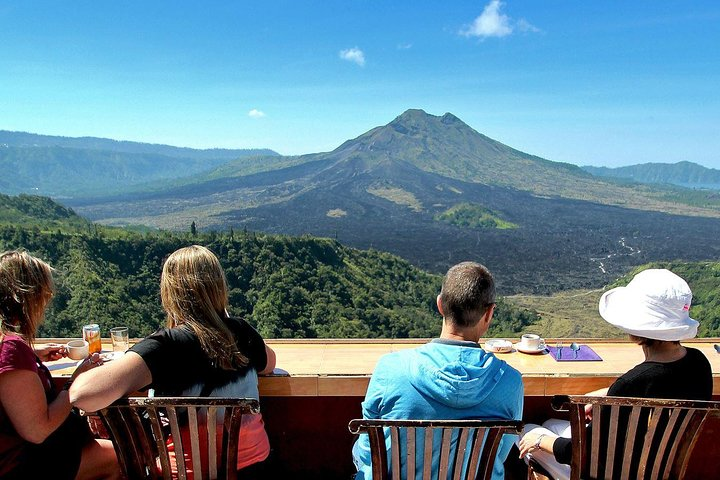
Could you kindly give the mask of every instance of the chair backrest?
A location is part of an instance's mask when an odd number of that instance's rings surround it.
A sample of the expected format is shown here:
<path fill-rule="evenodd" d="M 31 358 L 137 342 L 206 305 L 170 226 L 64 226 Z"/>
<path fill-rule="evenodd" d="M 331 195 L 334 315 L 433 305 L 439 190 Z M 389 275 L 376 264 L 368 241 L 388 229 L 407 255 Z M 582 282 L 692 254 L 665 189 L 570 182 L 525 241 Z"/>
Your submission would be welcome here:
<path fill-rule="evenodd" d="M 683 479 L 702 426 L 708 416 L 720 416 L 720 402 L 676 400 L 664 400 L 639 398 L 555 395 L 552 401 L 553 408 L 557 410 L 569 410 L 573 451 L 571 479 Z M 592 421 L 589 434 L 585 411 L 585 404 L 592 404 Z"/>
<path fill-rule="evenodd" d="M 241 419 L 244 414 L 255 414 L 259 412 L 259 403 L 256 399 L 183 397 L 135 397 L 121 399 L 99 412 L 114 444 L 121 468 L 126 477 L 132 479 L 170 479 L 172 467 L 168 444 L 172 442 L 178 479 L 183 480 L 187 478 L 187 470 L 192 470 L 194 480 L 209 478 L 235 479 L 237 472 L 237 454 Z"/>
<path fill-rule="evenodd" d="M 424 480 L 437 479 L 490 479 L 498 447 L 503 434 L 519 434 L 522 430 L 522 421 L 488 420 L 379 420 L 357 419 L 350 421 L 348 428 L 352 434 L 367 433 L 369 438 L 373 479 L 389 479 L 391 471 L 393 479 L 415 479 L 419 473 Z M 386 447 L 386 434 L 390 439 L 390 470 L 388 466 L 388 453 Z M 437 465 L 437 470 L 433 471 L 433 464 Z"/>

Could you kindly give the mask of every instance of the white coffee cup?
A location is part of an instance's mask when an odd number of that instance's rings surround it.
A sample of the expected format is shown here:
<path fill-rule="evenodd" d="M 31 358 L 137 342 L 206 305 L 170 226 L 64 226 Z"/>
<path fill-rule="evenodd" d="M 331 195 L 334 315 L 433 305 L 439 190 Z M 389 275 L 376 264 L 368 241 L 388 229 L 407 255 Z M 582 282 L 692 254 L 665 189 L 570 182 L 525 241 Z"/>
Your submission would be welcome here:
<path fill-rule="evenodd" d="M 543 339 L 538 335 L 534 334 L 523 334 L 521 337 L 521 341 L 520 343 L 523 348 L 530 350 L 539 350 L 546 347 Z"/>
<path fill-rule="evenodd" d="M 89 353 L 89 345 L 87 341 L 83 340 L 70 340 L 66 345 L 67 354 L 70 359 L 77 360 L 82 360 L 88 357 Z"/>

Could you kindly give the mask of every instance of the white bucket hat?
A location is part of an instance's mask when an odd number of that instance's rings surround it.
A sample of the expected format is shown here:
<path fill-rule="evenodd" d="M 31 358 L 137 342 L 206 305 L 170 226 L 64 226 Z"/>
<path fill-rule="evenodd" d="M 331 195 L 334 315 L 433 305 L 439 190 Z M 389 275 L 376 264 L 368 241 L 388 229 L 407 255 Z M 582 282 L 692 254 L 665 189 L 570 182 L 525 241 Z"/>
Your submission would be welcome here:
<path fill-rule="evenodd" d="M 637 274 L 627 286 L 615 288 L 604 293 L 599 301 L 599 313 L 609 323 L 632 335 L 652 339 L 667 341 L 676 341 L 693 338 L 697 335 L 698 322 L 688 316 L 693 294 L 686 282 L 680 277 L 666 269 L 648 269 Z"/>

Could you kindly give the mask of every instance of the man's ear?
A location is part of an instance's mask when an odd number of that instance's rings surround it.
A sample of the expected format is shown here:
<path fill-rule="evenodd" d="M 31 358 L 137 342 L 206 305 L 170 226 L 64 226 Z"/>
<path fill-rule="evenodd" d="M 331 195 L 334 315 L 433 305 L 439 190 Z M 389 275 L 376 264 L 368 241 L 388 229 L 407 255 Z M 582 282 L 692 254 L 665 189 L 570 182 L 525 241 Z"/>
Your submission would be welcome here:
<path fill-rule="evenodd" d="M 436 301 L 438 310 L 441 316 L 445 317 L 443 310 L 441 299 L 441 295 L 439 294 L 437 297 Z"/>
<path fill-rule="evenodd" d="M 496 305 L 492 304 L 486 311 L 484 315 L 483 316 L 482 321 L 489 325 L 492 319 Z"/>

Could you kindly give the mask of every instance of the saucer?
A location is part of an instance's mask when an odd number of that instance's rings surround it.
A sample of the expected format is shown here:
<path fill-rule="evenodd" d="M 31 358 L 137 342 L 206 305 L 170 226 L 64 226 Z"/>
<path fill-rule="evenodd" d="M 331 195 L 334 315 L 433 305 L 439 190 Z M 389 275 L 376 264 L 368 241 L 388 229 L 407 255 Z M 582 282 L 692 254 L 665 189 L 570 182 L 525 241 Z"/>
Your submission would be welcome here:
<path fill-rule="evenodd" d="M 521 344 L 521 342 L 518 342 L 514 344 L 514 346 L 518 351 L 528 354 L 536 354 L 545 352 L 547 350 L 546 345 L 541 346 L 543 347 L 534 348 L 528 347 Z"/>

